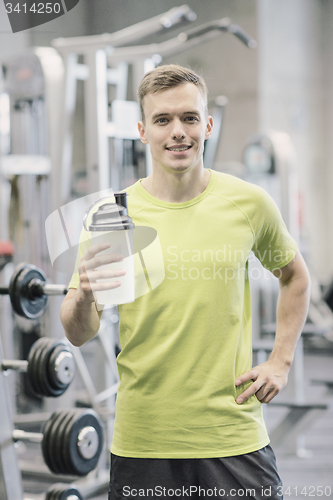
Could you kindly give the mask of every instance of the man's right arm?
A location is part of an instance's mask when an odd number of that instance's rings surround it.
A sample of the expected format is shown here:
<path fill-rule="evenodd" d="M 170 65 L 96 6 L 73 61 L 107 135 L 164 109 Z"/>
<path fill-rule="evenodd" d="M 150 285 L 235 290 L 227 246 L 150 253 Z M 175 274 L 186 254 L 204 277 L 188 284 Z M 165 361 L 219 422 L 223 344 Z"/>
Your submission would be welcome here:
<path fill-rule="evenodd" d="M 100 324 L 100 316 L 102 311 L 98 312 L 96 306 L 95 302 L 87 303 L 79 298 L 78 289 L 69 289 L 60 309 L 60 316 L 65 332 L 67 338 L 76 347 L 80 346 L 95 336 L 98 331 Z"/>
<path fill-rule="evenodd" d="M 98 244 L 90 247 L 82 258 L 78 268 L 79 280 L 79 284 L 77 289 L 70 288 L 61 306 L 60 315 L 67 339 L 75 346 L 80 346 L 95 336 L 98 331 L 100 324 L 100 317 L 103 311 L 98 311 L 96 305 L 93 292 L 113 289 L 121 285 L 120 281 L 111 281 L 112 279 L 125 275 L 125 270 L 97 270 L 101 266 L 123 260 L 122 255 L 99 254 L 111 245 L 108 244 Z M 100 282 L 102 278 L 111 280 L 107 282 Z"/>

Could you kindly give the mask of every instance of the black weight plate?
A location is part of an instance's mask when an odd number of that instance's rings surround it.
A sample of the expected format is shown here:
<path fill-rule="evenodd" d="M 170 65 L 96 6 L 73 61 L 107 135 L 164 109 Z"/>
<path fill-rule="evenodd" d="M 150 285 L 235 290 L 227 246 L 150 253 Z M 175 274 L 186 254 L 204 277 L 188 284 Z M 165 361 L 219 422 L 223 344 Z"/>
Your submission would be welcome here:
<path fill-rule="evenodd" d="M 62 484 L 60 483 L 54 488 L 54 492 L 53 494 L 54 496 L 54 500 L 59 500 L 62 493 L 64 489 L 64 485 L 60 485 Z"/>
<path fill-rule="evenodd" d="M 63 389 L 63 393 L 67 389 L 71 382 L 66 384 L 61 382 L 57 377 L 55 369 L 55 364 L 59 354 L 64 351 L 69 352 L 71 355 L 72 353 L 70 349 L 67 345 L 62 342 L 58 342 L 60 344 L 56 345 L 49 358 L 48 365 L 48 379 L 50 384 L 56 389 Z"/>
<path fill-rule="evenodd" d="M 70 436 L 73 423 L 77 418 L 79 414 L 83 411 L 80 409 L 75 409 L 72 413 L 71 418 L 67 422 L 66 427 L 62 436 L 62 457 L 67 471 L 70 474 L 76 475 L 76 471 L 73 468 L 70 456 L 69 443 L 69 436 Z"/>
<path fill-rule="evenodd" d="M 43 429 L 42 452 L 44 460 L 49 469 L 53 472 L 54 465 L 53 456 L 53 448 L 52 446 L 53 442 L 54 426 L 61 417 L 67 414 L 60 409 L 52 414 L 49 420 L 45 424 Z"/>
<path fill-rule="evenodd" d="M 70 420 L 68 422 L 62 438 L 62 443 L 63 455 L 64 463 L 66 464 L 66 468 L 71 474 L 76 475 L 76 471 L 73 467 L 73 465 L 71 459 L 71 455 L 69 447 L 70 440 L 70 436 L 72 431 L 72 427 L 74 422 L 81 414 L 83 410 L 81 409 L 76 409 L 73 413 Z"/>
<path fill-rule="evenodd" d="M 58 444 L 61 437 L 64 422 L 68 419 L 68 411 L 63 411 L 61 416 L 54 423 L 52 431 L 52 437 L 50 443 L 50 447 L 52 450 L 52 457 L 51 462 L 53 465 L 52 471 L 56 473 L 60 473 L 65 474 L 67 473 L 66 469 L 64 466 L 61 454 L 61 450 L 58 449 Z"/>
<path fill-rule="evenodd" d="M 28 285 L 33 279 L 37 279 L 42 282 L 46 282 L 46 278 L 43 272 L 34 265 L 23 263 L 15 270 L 10 283 L 9 291 L 12 304 L 14 311 L 19 315 L 31 319 L 35 319 L 41 316 L 45 310 L 47 302 L 47 296 L 45 295 L 33 297 L 28 294 Z"/>
<path fill-rule="evenodd" d="M 43 439 L 41 444 L 42 454 L 45 462 L 48 467 L 50 462 L 49 455 L 50 447 L 48 446 L 49 434 L 50 430 L 52 427 L 53 420 L 56 419 L 59 414 L 59 412 L 54 412 L 49 419 L 45 423 L 42 430 L 43 435 Z"/>
<path fill-rule="evenodd" d="M 33 344 L 32 349 L 33 351 L 31 357 L 29 352 L 28 363 L 28 372 L 31 383 L 33 389 L 37 394 L 42 396 L 43 392 L 40 383 L 40 378 L 38 372 L 39 363 L 40 355 L 44 347 L 48 342 L 49 339 L 42 337 Z"/>
<path fill-rule="evenodd" d="M 36 352 L 40 346 L 40 341 L 43 339 L 40 339 L 33 343 L 33 344 L 31 348 L 30 349 L 28 356 L 28 368 L 27 372 L 32 388 L 37 393 L 34 381 L 34 374 L 35 370 L 34 366 L 34 357 Z"/>
<path fill-rule="evenodd" d="M 83 500 L 82 496 L 79 492 L 75 484 L 73 484 L 57 483 L 53 485 L 47 490 L 45 500 L 66 500 L 68 499 L 70 495 L 75 495 L 77 496 L 79 500 Z"/>
<path fill-rule="evenodd" d="M 77 475 L 82 476 L 86 475 L 96 467 L 103 447 L 103 430 L 98 416 L 95 411 L 88 409 L 80 410 L 80 411 L 72 421 L 72 425 L 65 444 L 66 449 L 68 452 L 68 456 L 71 466 L 70 468 L 74 470 Z M 98 448 L 95 454 L 92 458 L 88 459 L 82 458 L 79 452 L 77 441 L 81 430 L 89 425 L 96 429 L 98 436 Z"/>
<path fill-rule="evenodd" d="M 37 372 L 38 382 L 41 389 L 43 395 L 49 397 L 47 396 L 52 396 L 52 392 L 50 392 L 49 387 L 47 380 L 47 375 L 45 372 L 45 359 L 50 349 L 50 343 L 53 344 L 53 340 L 48 338 L 47 340 L 38 353 L 38 358 L 36 360 L 37 368 L 36 366 Z M 36 357 L 37 358 L 37 354 Z"/>
<path fill-rule="evenodd" d="M 51 494 L 48 500 L 58 500 L 60 495 L 59 484 L 57 483 L 58 484 L 54 485 L 51 491 Z"/>
<path fill-rule="evenodd" d="M 47 491 L 46 497 L 45 500 L 59 500 L 61 494 L 66 486 L 65 484 L 61 483 L 57 483 L 51 486 Z"/>
<path fill-rule="evenodd" d="M 54 434 L 54 427 L 57 423 L 59 419 L 61 419 L 63 415 L 63 411 L 54 412 L 50 420 L 46 423 L 43 435 L 42 450 L 44 459 L 46 464 L 51 471 L 54 472 L 54 452 L 53 448 Z"/>
<path fill-rule="evenodd" d="M 15 269 L 10 281 L 9 288 L 9 293 L 12 306 L 14 310 L 15 311 L 19 310 L 19 297 L 15 293 L 16 286 L 16 282 L 20 274 L 28 265 L 29 264 L 24 262 L 17 265 Z"/>
<path fill-rule="evenodd" d="M 66 418 L 62 421 L 61 425 L 58 430 L 57 435 L 57 440 L 54 452 L 57 458 L 57 462 L 63 474 L 72 474 L 73 472 L 69 470 L 67 465 L 66 456 L 67 455 L 66 450 L 64 446 L 64 438 L 68 424 L 74 415 L 75 415 L 77 411 L 76 409 L 67 411 Z"/>
<path fill-rule="evenodd" d="M 40 353 L 39 359 L 38 370 L 39 383 L 43 392 L 46 397 L 57 397 L 64 393 L 64 389 L 62 388 L 57 390 L 53 388 L 49 381 L 48 370 L 48 365 L 49 359 L 54 349 L 58 342 L 53 339 L 49 338 L 47 342 Z"/>
<path fill-rule="evenodd" d="M 77 496 L 79 500 L 83 500 L 83 498 L 82 496 L 75 485 L 68 485 L 61 493 L 59 499 L 57 500 L 68 500 L 68 498 L 72 495 L 73 495 Z"/>

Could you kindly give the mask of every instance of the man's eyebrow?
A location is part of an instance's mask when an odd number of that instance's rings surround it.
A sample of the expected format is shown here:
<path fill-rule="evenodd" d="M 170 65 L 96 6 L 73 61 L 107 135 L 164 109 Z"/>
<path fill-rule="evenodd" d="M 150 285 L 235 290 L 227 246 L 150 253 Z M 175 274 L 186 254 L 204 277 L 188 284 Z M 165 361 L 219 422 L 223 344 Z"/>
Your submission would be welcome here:
<path fill-rule="evenodd" d="M 153 120 L 160 118 L 160 117 L 164 117 L 171 116 L 171 114 L 166 112 L 164 113 L 157 113 L 151 116 Z M 197 110 L 190 110 L 192 111 L 187 111 L 182 114 L 186 115 L 198 115 L 201 113 Z"/>
<path fill-rule="evenodd" d="M 152 114 L 152 118 L 153 120 L 161 117 L 170 116 L 170 113 L 158 113 L 153 115 Z"/>

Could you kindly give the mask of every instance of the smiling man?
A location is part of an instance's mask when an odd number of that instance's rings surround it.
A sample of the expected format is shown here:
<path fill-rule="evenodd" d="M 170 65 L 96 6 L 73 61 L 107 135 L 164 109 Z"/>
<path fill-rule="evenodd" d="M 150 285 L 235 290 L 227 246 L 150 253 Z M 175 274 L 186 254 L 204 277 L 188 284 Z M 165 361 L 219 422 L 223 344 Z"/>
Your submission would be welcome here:
<path fill-rule="evenodd" d="M 139 130 L 141 141 L 149 145 L 152 158 L 152 173 L 129 188 L 129 214 L 137 226 L 148 225 L 157 230 L 162 247 L 166 277 L 159 286 L 133 302 L 119 306 L 121 351 L 117 359 L 120 378 L 112 448 L 109 499 L 166 497 L 197 498 L 208 496 L 215 498 L 242 497 L 282 499 L 282 487 L 262 414 L 262 403 L 268 403 L 285 387 L 297 342 L 307 315 L 310 282 L 307 269 L 294 241 L 289 234 L 275 203 L 261 188 L 229 175 L 205 169 L 203 163 L 204 141 L 210 137 L 213 125 L 207 109 L 207 90 L 204 80 L 190 69 L 167 64 L 147 73 L 141 83 L 138 93 L 142 114 Z M 277 325 L 274 349 L 266 363 L 252 367 L 251 335 L 251 310 L 248 263 L 252 251 L 279 280 L 280 288 L 277 306 Z M 61 315 L 67 337 L 77 346 L 94 337 L 99 328 L 99 317 L 91 290 L 105 289 L 105 284 L 98 283 L 101 247 L 95 246 L 85 254 L 69 285 L 70 290 L 62 306 Z M 120 285 L 110 274 L 109 289 Z"/>

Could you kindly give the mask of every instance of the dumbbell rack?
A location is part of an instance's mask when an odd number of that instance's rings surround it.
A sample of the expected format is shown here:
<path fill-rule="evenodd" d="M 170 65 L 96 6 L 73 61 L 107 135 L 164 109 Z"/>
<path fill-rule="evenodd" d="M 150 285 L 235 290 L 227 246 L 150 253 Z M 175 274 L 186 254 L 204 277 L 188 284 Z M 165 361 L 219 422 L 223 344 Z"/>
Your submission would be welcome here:
<path fill-rule="evenodd" d="M 23 500 L 23 493 L 21 476 L 18 464 L 17 455 L 15 448 L 14 442 L 12 438 L 14 429 L 13 426 L 13 418 L 11 412 L 9 393 L 5 372 L 1 368 L 0 375 L 0 399 L 1 403 L 0 430 L 0 496 L 1 500 Z M 0 366 L 2 366 L 3 356 L 1 338 L 0 341 Z"/>

